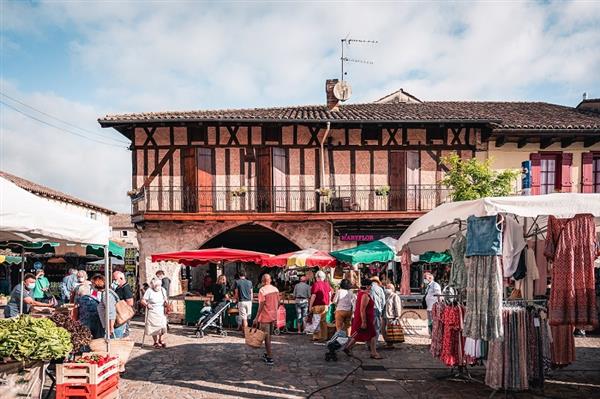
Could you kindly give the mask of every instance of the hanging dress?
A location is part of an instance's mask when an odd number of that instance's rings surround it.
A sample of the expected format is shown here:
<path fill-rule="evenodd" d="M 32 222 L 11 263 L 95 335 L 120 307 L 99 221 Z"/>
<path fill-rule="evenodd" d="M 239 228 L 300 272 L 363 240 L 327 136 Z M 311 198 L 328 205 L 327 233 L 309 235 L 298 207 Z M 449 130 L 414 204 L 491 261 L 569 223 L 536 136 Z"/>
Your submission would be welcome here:
<path fill-rule="evenodd" d="M 449 282 L 449 286 L 459 289 L 464 289 L 467 285 L 467 275 L 465 262 L 466 240 L 465 236 L 460 232 L 459 232 L 449 248 L 449 251 L 452 257 L 452 264 Z"/>
<path fill-rule="evenodd" d="M 591 330 L 598 326 L 598 317 L 596 305 L 594 266 L 596 238 L 594 216 L 587 214 L 581 214 L 569 219 L 559 219 L 549 215 L 545 250 L 545 254 L 552 262 L 552 284 L 549 305 L 549 314 L 550 324 L 555 326 L 564 325 L 571 325 L 582 329 Z"/>

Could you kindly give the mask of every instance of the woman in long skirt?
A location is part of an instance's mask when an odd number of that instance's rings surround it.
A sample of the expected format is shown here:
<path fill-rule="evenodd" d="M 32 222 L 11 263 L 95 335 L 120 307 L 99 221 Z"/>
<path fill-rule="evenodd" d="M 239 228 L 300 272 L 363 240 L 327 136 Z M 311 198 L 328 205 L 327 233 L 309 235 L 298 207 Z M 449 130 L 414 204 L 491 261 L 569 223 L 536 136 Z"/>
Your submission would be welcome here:
<path fill-rule="evenodd" d="M 164 288 L 162 288 L 162 281 L 157 278 L 153 278 L 150 282 L 150 288 L 144 294 L 143 298 L 140 303 L 147 308 L 147 314 L 145 328 L 145 333 L 153 337 L 155 348 L 166 348 L 166 344 L 164 341 L 164 337 L 167 331 L 167 320 L 165 312 L 165 304 L 167 301 L 167 294 Z"/>
<path fill-rule="evenodd" d="M 376 338 L 375 322 L 374 303 L 369 294 L 372 282 L 370 279 L 365 279 L 362 283 L 361 289 L 358 293 L 356 305 L 354 313 L 354 318 L 352 322 L 352 335 L 343 351 L 349 355 L 352 347 L 358 342 L 366 342 L 370 350 L 371 358 L 376 359 L 382 359 L 376 349 L 375 336 Z"/>

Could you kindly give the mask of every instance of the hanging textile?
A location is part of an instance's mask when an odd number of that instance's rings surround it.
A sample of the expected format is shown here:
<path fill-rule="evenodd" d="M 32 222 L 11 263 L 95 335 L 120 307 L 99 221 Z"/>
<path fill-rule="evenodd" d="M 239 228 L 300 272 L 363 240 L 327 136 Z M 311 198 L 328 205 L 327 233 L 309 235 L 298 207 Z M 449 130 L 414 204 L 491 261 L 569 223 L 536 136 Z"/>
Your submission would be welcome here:
<path fill-rule="evenodd" d="M 471 338 L 489 341 L 501 338 L 503 333 L 502 328 L 502 297 L 503 293 L 502 276 L 502 271 L 499 257 L 495 256 L 475 256 L 470 258 L 467 267 L 467 292 L 466 311 L 464 325 L 464 335 Z"/>
<path fill-rule="evenodd" d="M 550 347 L 551 337 L 545 321 L 545 310 L 537 307 L 530 307 L 514 306 L 510 305 L 503 308 L 502 312 L 504 339 L 490 342 L 485 382 L 489 386 L 494 389 L 525 390 L 531 387 L 542 387 L 545 374 L 548 370 L 548 351 Z"/>
<path fill-rule="evenodd" d="M 497 216 L 487 216 L 481 217 L 469 216 L 467 220 L 467 233 L 466 256 L 489 256 L 502 254 L 502 232 Z"/>
<path fill-rule="evenodd" d="M 464 339 L 462 335 L 462 325 L 464 310 L 460 305 L 450 305 L 445 307 L 443 314 L 443 322 L 444 326 L 443 330 L 442 345 L 440 358 L 444 364 L 451 367 L 464 364 L 463 361 L 463 357 Z"/>
<path fill-rule="evenodd" d="M 575 349 L 575 342 L 573 334 L 575 328 L 571 325 L 561 325 L 559 326 L 551 326 L 551 331 L 553 342 L 551 353 L 552 364 L 559 367 L 563 367 L 572 363 L 576 360 Z"/>
<path fill-rule="evenodd" d="M 523 235 L 523 228 L 513 217 L 507 217 L 505 224 L 502 251 L 503 273 L 506 278 L 513 276 L 518 266 L 520 253 L 524 249 L 526 244 Z"/>
<path fill-rule="evenodd" d="M 588 214 L 581 214 L 569 219 L 559 219 L 549 215 L 545 250 L 545 254 L 552 262 L 552 286 L 549 305 L 550 325 L 573 325 L 578 328 L 591 330 L 598 326 L 598 316 L 596 308 L 594 266 L 596 239 L 594 217 Z"/>
<path fill-rule="evenodd" d="M 539 279 L 539 274 L 534 252 L 532 248 L 527 248 L 525 257 L 526 275 L 524 278 L 515 282 L 515 288 L 520 290 L 523 299 L 534 299 L 534 282 Z"/>
<path fill-rule="evenodd" d="M 548 265 L 546 257 L 544 255 L 544 244 L 545 244 L 543 240 L 530 240 L 528 244 L 530 248 L 535 248 L 535 258 L 536 264 L 538 271 L 539 277 L 534 283 L 534 295 L 545 296 L 547 291 L 548 281 Z"/>
<path fill-rule="evenodd" d="M 410 287 L 410 276 L 411 254 L 409 248 L 405 248 L 401 253 L 401 269 L 402 273 L 401 278 L 400 295 L 410 295 L 411 292 Z"/>
<path fill-rule="evenodd" d="M 443 316 L 446 305 L 442 302 L 436 302 L 432 308 L 432 326 L 431 341 L 430 352 L 434 358 L 440 358 L 442 350 L 442 345 L 444 326 Z"/>
<path fill-rule="evenodd" d="M 452 257 L 452 264 L 449 282 L 449 286 L 459 289 L 464 289 L 467 285 L 467 275 L 465 262 L 466 240 L 465 236 L 459 231 L 456 237 L 453 241 L 449 249 L 449 251 Z"/>

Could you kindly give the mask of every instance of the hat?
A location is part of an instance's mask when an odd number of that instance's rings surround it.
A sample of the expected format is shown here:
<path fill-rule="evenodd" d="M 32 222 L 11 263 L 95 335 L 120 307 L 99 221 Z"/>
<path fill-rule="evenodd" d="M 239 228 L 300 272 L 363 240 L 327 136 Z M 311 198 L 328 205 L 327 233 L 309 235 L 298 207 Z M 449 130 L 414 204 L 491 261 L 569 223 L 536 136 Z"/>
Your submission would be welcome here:
<path fill-rule="evenodd" d="M 381 286 L 382 284 L 379 278 L 380 277 L 374 276 L 369 279 L 374 282 L 375 282 Z"/>

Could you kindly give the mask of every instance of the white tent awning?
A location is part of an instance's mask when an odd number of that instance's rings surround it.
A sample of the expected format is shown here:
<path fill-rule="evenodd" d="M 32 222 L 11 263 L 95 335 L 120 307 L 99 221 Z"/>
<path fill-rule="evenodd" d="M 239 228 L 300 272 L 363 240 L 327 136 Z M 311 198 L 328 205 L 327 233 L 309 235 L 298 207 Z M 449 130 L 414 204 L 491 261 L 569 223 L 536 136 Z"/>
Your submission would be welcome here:
<path fill-rule="evenodd" d="M 532 218 L 543 217 L 540 225 L 545 225 L 545 217 L 551 215 L 560 218 L 568 218 L 578 214 L 593 214 L 596 218 L 600 217 L 600 194 L 558 193 L 552 194 L 532 196 L 491 197 L 469 201 L 461 201 L 442 204 L 413 222 L 405 231 L 399 239 L 396 248 L 398 252 L 408 245 L 412 252 L 418 254 L 428 251 L 443 251 L 449 248 L 453 236 L 461 226 L 456 221 L 465 221 L 471 215 L 480 217 L 501 214 L 511 214 L 523 218 Z M 466 223 L 462 223 L 462 228 L 466 230 Z"/>
<path fill-rule="evenodd" d="M 50 240 L 62 240 L 70 242 L 103 245 L 108 245 L 110 233 L 109 226 L 88 218 L 74 214 L 51 202 L 20 188 L 11 182 L 0 177 L 0 241 L 15 240 L 35 241 Z"/>

